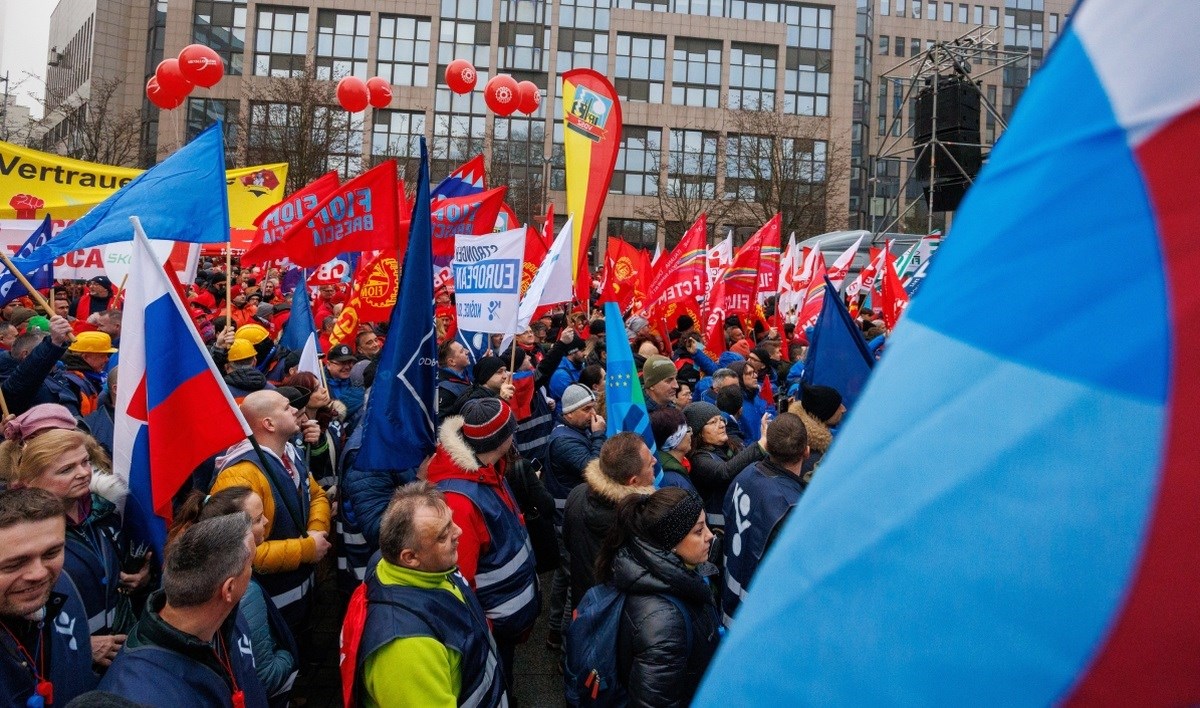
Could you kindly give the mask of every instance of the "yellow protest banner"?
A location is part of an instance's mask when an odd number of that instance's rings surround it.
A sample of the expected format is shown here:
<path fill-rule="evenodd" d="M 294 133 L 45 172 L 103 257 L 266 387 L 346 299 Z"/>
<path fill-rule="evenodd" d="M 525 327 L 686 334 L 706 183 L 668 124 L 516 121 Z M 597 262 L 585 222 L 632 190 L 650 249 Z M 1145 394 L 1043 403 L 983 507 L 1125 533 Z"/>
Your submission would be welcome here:
<path fill-rule="evenodd" d="M 38 219 L 49 213 L 56 219 L 78 218 L 137 176 L 142 170 L 91 163 L 42 152 L 0 141 L 0 219 Z M 283 199 L 288 167 L 286 163 L 281 163 L 227 170 L 226 175 L 231 228 L 252 229 L 254 217 Z"/>

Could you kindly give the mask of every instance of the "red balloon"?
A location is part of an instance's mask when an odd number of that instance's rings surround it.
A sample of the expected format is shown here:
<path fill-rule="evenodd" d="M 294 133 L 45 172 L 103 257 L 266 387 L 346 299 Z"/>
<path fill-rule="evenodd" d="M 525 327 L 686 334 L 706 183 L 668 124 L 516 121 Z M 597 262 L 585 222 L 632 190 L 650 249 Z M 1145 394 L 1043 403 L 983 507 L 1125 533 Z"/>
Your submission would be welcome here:
<path fill-rule="evenodd" d="M 447 65 L 445 76 L 446 83 L 453 92 L 460 94 L 467 93 L 474 89 L 478 77 L 475 67 L 468 61 L 464 59 L 455 59 Z"/>
<path fill-rule="evenodd" d="M 531 115 L 537 111 L 540 106 L 541 100 L 541 95 L 540 90 L 532 81 L 522 81 L 518 83 L 518 110 L 523 113 Z"/>
<path fill-rule="evenodd" d="M 178 60 L 174 58 L 169 58 L 162 61 L 156 68 L 155 75 L 159 86 L 168 93 L 175 96 L 185 97 L 193 89 L 193 83 L 183 76 Z"/>
<path fill-rule="evenodd" d="M 340 80 L 336 88 L 336 92 L 339 102 L 343 108 L 349 112 L 354 113 L 365 110 L 369 103 L 370 94 L 366 84 L 362 79 L 352 76 L 348 76 Z"/>
<path fill-rule="evenodd" d="M 515 112 L 519 102 L 517 81 L 507 74 L 500 74 L 489 80 L 485 87 L 485 102 L 490 110 L 500 116 L 508 116 Z"/>
<path fill-rule="evenodd" d="M 224 75 L 224 65 L 223 61 L 216 51 L 204 45 L 198 44 L 190 44 L 180 51 L 178 58 L 180 69 L 184 77 L 193 83 L 202 87 L 210 88 L 218 83 Z"/>
<path fill-rule="evenodd" d="M 170 110 L 179 107 L 185 101 L 185 96 L 169 92 L 162 87 L 156 77 L 150 77 L 146 86 L 146 96 L 151 103 L 160 108 L 166 110 Z"/>
<path fill-rule="evenodd" d="M 369 102 L 372 107 L 377 108 L 386 108 L 390 103 L 393 96 L 389 82 L 385 79 L 381 77 L 374 77 L 367 80 L 366 84 L 369 94 Z"/>

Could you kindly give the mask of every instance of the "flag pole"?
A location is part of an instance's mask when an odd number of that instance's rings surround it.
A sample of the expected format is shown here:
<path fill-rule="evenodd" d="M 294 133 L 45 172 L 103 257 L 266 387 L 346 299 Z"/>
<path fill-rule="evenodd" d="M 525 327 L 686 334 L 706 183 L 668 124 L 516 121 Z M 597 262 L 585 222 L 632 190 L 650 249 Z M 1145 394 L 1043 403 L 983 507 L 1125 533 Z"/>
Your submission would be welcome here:
<path fill-rule="evenodd" d="M 3 419 L 7 419 L 10 415 L 10 411 L 8 407 L 7 402 L 2 390 L 0 390 L 0 413 L 3 417 Z"/>
<path fill-rule="evenodd" d="M 226 246 L 225 261 L 225 281 L 226 327 L 231 326 L 232 320 L 231 276 L 232 264 L 232 241 L 228 241 Z"/>
<path fill-rule="evenodd" d="M 113 296 L 110 300 L 110 305 L 109 309 L 112 310 L 119 309 L 117 304 L 120 297 L 124 292 L 128 279 L 130 273 L 126 272 Z M 53 292 L 50 293 L 53 297 Z"/>

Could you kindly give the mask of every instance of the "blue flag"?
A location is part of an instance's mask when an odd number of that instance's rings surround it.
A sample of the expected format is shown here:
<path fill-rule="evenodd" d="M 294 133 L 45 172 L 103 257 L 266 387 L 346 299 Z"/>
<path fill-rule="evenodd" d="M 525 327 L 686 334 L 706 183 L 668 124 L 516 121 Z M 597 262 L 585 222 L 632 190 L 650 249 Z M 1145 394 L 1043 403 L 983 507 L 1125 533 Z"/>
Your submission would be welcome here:
<path fill-rule="evenodd" d="M 28 238 L 17 253 L 15 259 L 27 258 L 33 251 L 45 245 L 53 236 L 50 215 L 47 215 L 39 226 Z M 0 274 L 0 306 L 4 305 L 23 294 L 24 290 L 14 274 L 5 267 Z M 35 289 L 46 289 L 52 287 L 54 279 L 52 261 L 41 266 L 23 271 L 25 275 Z"/>
<path fill-rule="evenodd" d="M 355 463 L 356 468 L 367 470 L 417 468 L 436 446 L 434 418 L 436 407 L 437 346 L 434 329 L 432 300 L 433 282 L 432 232 L 427 149 L 423 138 L 421 144 L 421 163 L 411 225 L 409 246 L 405 254 L 399 294 L 391 318 L 386 343 L 381 353 L 377 375 L 369 397 L 364 423 L 363 445 Z"/>
<path fill-rule="evenodd" d="M 821 312 L 811 334 L 802 380 L 805 384 L 830 386 L 840 393 L 847 408 L 851 408 L 863 389 L 871 372 L 874 361 L 869 352 L 861 330 L 850 315 L 837 291 L 826 277 L 824 301 Z"/>
<path fill-rule="evenodd" d="M 637 433 L 644 439 L 651 452 L 657 457 L 655 440 L 651 429 L 643 392 L 629 342 L 624 336 L 610 336 L 606 342 L 607 366 L 608 375 L 605 382 L 605 389 L 607 412 L 607 436 L 611 437 L 620 432 L 628 431 Z M 619 305 L 608 301 L 605 305 L 605 320 L 609 323 L 619 323 L 623 321 Z"/>
<path fill-rule="evenodd" d="M 219 121 L 205 129 L 193 141 L 138 176 L 65 229 L 49 243 L 26 257 L 15 259 L 14 264 L 24 271 L 50 263 L 58 257 L 75 250 L 134 239 L 129 217 L 138 216 L 149 238 L 201 243 L 223 243 L 229 241 L 230 232 L 223 138 Z"/>
<path fill-rule="evenodd" d="M 285 325 L 279 341 L 281 346 L 291 351 L 301 352 L 298 371 L 305 371 L 313 374 L 320 380 L 322 376 L 320 369 L 320 352 L 318 336 L 311 311 L 308 288 L 305 284 L 307 279 L 307 272 L 297 268 L 302 272 L 300 280 L 301 286 L 294 288 L 291 313 Z"/>

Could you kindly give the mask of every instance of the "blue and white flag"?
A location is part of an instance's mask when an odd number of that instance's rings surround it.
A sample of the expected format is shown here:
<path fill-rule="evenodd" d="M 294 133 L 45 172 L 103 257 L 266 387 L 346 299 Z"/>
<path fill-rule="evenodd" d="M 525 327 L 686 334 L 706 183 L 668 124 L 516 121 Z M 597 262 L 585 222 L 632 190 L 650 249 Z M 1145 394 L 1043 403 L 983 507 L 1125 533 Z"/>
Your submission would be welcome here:
<path fill-rule="evenodd" d="M 355 463 L 356 468 L 366 470 L 396 470 L 415 469 L 434 450 L 436 443 L 435 414 L 436 410 L 437 352 L 432 303 L 433 277 L 432 235 L 427 147 L 421 138 L 421 162 L 411 224 L 409 245 L 404 260 L 399 294 L 391 316 L 387 339 L 380 356 L 378 371 L 369 396 L 364 422 L 363 445 Z"/>
<path fill-rule="evenodd" d="M 129 217 L 138 217 L 148 238 L 201 243 L 224 243 L 230 240 L 229 212 L 222 131 L 219 121 L 205 129 L 191 142 L 155 166 L 143 172 L 61 232 L 57 237 L 28 256 L 15 260 L 14 264 L 24 271 L 53 262 L 57 257 L 79 249 L 134 239 Z"/>
<path fill-rule="evenodd" d="M 846 406 L 851 409 L 865 386 L 874 362 L 869 352 L 861 329 L 850 315 L 841 297 L 830 279 L 826 277 L 824 300 L 820 314 L 809 338 L 809 345 L 803 372 L 803 380 L 806 384 L 830 386 L 840 393 Z"/>
<path fill-rule="evenodd" d="M 652 453 L 657 459 L 657 450 L 646 407 L 644 394 L 629 342 L 624 336 L 610 336 L 606 338 L 607 374 L 605 381 L 605 392 L 607 413 L 606 426 L 607 438 L 622 432 L 633 432 L 641 436 Z M 623 321 L 619 305 L 610 301 L 604 304 L 606 322 L 616 330 Z M 656 461 L 656 483 L 661 471 Z"/>
<path fill-rule="evenodd" d="M 28 238 L 15 255 L 14 259 L 27 258 L 35 250 L 45 245 L 53 236 L 50 215 L 47 215 L 39 226 Z M 25 289 L 19 282 L 15 275 L 5 267 L 0 266 L 0 307 L 25 294 Z M 25 270 L 24 274 L 34 288 L 40 290 L 52 287 L 54 280 L 52 260 L 43 265 Z"/>
<path fill-rule="evenodd" d="M 297 371 L 312 373 L 318 380 L 322 379 L 319 344 L 310 304 L 308 288 L 304 286 L 294 288 L 291 312 L 280 337 L 279 344 L 288 350 L 300 352 L 300 359 Z M 305 283 L 307 279 L 307 270 L 297 269 L 301 271 L 300 283 Z"/>
<path fill-rule="evenodd" d="M 505 232 L 481 235 L 459 234 L 455 236 L 455 256 L 451 263 L 455 282 L 455 298 L 458 326 L 469 331 L 502 334 L 516 334 L 520 302 L 520 287 L 525 245 L 526 229 L 522 227 Z"/>

